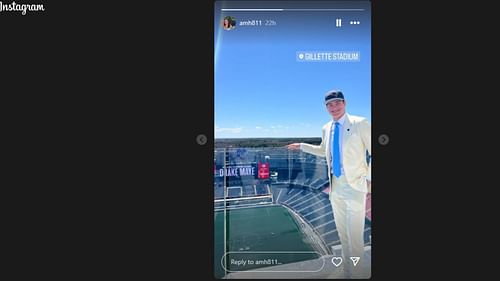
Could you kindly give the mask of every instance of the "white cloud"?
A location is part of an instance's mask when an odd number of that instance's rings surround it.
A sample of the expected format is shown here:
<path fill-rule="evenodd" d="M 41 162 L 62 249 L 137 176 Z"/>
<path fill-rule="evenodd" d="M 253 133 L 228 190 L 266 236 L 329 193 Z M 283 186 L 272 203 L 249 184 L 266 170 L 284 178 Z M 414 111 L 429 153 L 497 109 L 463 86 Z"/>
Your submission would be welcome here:
<path fill-rule="evenodd" d="M 243 128 L 239 127 L 237 128 L 220 128 L 216 127 L 216 133 L 231 133 L 238 134 L 242 132 Z"/>

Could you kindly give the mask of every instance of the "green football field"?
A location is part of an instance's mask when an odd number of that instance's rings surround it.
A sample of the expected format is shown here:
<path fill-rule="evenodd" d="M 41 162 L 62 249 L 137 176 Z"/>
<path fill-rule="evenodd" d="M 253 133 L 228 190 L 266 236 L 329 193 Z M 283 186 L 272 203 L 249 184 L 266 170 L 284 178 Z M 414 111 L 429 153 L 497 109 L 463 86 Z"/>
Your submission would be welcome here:
<path fill-rule="evenodd" d="M 222 278 L 226 274 L 221 262 L 224 253 L 236 251 L 241 253 L 233 253 L 227 254 L 224 260 L 226 268 L 232 271 L 246 270 L 270 266 L 268 262 L 282 264 L 318 258 L 318 254 L 312 253 L 298 253 L 294 254 L 293 251 L 315 251 L 313 247 L 307 242 L 308 240 L 301 231 L 299 226 L 287 209 L 278 205 L 258 207 L 229 210 L 225 212 L 226 219 L 224 219 L 224 211 L 216 211 L 214 217 L 215 236 L 214 267 L 216 278 Z M 255 252 L 263 251 L 267 252 L 274 251 L 284 251 L 293 253 L 246 253 L 244 252 Z M 241 260 L 251 260 L 255 264 L 235 264 Z M 226 239 L 224 239 L 224 222 L 226 222 Z M 231 265 L 231 261 L 236 262 Z M 259 261 L 263 264 L 258 265 Z"/>

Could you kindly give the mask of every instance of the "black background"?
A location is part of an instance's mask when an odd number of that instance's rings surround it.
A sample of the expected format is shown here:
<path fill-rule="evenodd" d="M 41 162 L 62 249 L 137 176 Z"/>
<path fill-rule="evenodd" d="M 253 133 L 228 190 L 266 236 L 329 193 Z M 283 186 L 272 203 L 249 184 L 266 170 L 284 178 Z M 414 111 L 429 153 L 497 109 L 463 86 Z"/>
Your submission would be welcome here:
<path fill-rule="evenodd" d="M 64 277 L 167 279 L 180 274 L 185 278 L 211 279 L 213 264 L 212 244 L 213 100 L 213 10 L 211 1 L 153 3 L 104 3 L 100 2 L 44 3 L 46 12 L 24 15 L 0 12 L 0 54 L 3 155 L 3 224 L 6 264 L 21 279 L 33 274 L 42 277 Z M 477 279 L 494 271 L 495 259 L 487 258 L 498 251 L 496 230 L 497 149 L 495 120 L 498 47 L 493 43 L 495 16 L 487 6 L 467 3 L 439 4 L 433 1 L 380 1 L 373 3 L 373 182 L 373 279 L 401 278 L 466 277 Z M 382 132 L 390 137 L 389 145 L 383 147 L 375 141 Z M 208 143 L 202 147 L 196 143 L 196 136 L 201 133 L 208 137 Z"/>

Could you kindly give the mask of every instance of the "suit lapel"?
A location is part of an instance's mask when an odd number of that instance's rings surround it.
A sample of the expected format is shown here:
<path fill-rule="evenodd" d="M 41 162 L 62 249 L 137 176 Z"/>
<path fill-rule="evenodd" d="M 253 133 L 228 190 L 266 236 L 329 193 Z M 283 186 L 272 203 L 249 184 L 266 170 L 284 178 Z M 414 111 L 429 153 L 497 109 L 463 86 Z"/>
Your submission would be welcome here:
<path fill-rule="evenodd" d="M 332 145 L 331 141 L 332 141 L 331 137 L 332 131 L 332 122 L 334 121 L 330 121 L 327 126 L 328 130 L 326 135 L 327 147 L 326 151 L 327 163 L 329 163 L 331 162 L 331 149 Z M 329 165 L 331 164 L 327 164 Z"/>
<path fill-rule="evenodd" d="M 348 141 L 353 131 L 353 124 L 350 119 L 350 117 L 346 112 L 346 117 L 344 122 L 342 138 L 342 151 L 344 151 L 345 145 Z"/>

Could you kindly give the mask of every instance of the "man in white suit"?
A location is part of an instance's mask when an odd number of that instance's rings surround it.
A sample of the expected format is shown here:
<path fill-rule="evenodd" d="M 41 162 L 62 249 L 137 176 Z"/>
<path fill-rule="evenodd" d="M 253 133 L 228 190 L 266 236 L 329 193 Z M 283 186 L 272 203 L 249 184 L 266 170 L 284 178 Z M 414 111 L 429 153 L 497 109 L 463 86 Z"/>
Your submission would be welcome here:
<path fill-rule="evenodd" d="M 322 129 L 322 141 L 320 145 L 314 145 L 303 143 L 294 143 L 286 146 L 290 149 L 298 149 L 322 157 L 326 157 L 328 167 L 330 184 L 330 192 L 329 197 L 332 205 L 333 213 L 342 248 L 342 260 L 345 277 L 354 278 L 363 276 L 364 242 L 363 236 L 365 223 L 365 212 L 366 196 L 371 186 L 371 164 L 367 163 L 367 152 L 371 156 L 371 126 L 366 118 L 350 115 L 345 112 L 346 102 L 341 91 L 333 90 L 326 93 L 325 102 L 326 108 L 333 120 L 325 124 Z M 359 257 L 359 260 L 355 266 L 351 257 Z"/>

